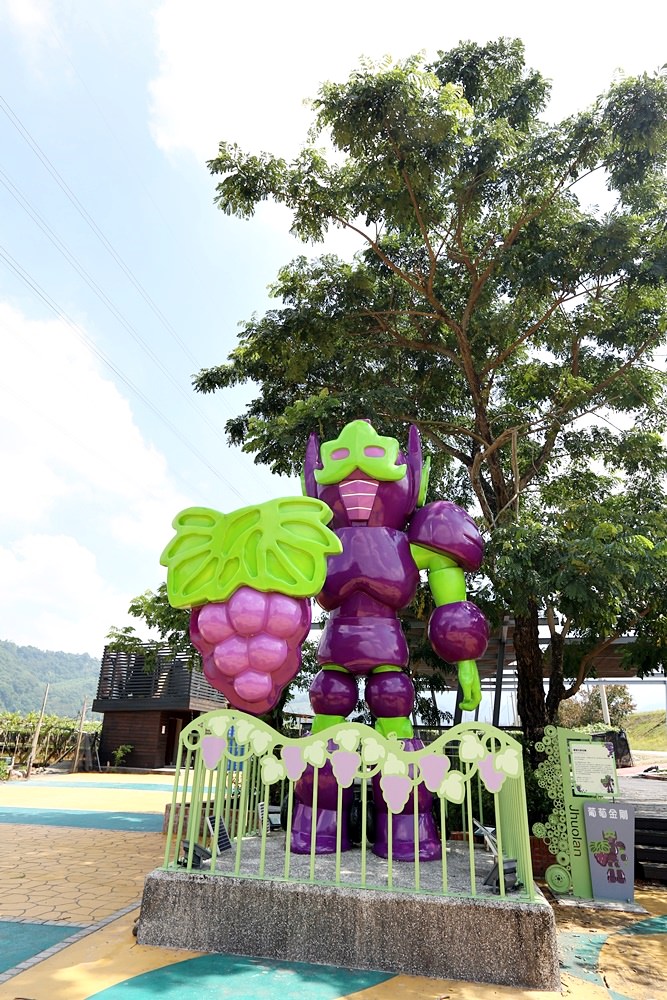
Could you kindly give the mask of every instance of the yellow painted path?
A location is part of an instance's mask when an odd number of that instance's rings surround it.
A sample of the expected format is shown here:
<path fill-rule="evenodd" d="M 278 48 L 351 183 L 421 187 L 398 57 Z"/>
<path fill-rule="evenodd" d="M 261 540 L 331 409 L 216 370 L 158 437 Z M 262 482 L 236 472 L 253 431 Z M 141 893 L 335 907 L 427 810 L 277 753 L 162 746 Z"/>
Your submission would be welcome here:
<path fill-rule="evenodd" d="M 209 979 L 201 978 L 201 992 L 174 987 L 175 993 L 158 986 L 157 976 L 184 975 L 225 956 L 202 956 L 190 952 L 138 946 L 132 932 L 146 874 L 161 863 L 165 839 L 161 833 L 42 825 L 23 821 L 0 824 L 0 920 L 4 927 L 22 924 L 38 933 L 41 922 L 70 926 L 77 932 L 72 942 L 62 942 L 43 958 L 8 978 L 0 975 L 0 1000 L 86 1000 L 103 990 L 110 990 L 109 1000 L 115 1000 L 113 987 L 125 982 L 130 1000 L 143 997 L 232 998 L 284 996 L 283 991 L 270 992 L 275 970 L 271 964 L 236 958 L 234 972 L 220 973 L 214 993 L 207 992 Z M 663 1000 L 667 997 L 667 893 L 662 887 L 638 889 L 635 900 L 646 910 L 645 914 L 555 906 L 556 920 L 563 941 L 584 948 L 598 939 L 597 967 L 567 961 L 562 980 L 563 993 L 558 993 L 392 975 L 384 981 L 352 993 L 337 992 L 337 1000 L 488 1000 L 552 1000 L 564 996 L 571 1000 Z M 6 783 L 0 787 L 0 807 L 39 811 L 57 809 L 162 814 L 172 795 L 170 776 L 93 774 Z M 242 963 L 258 968 L 264 992 L 257 985 L 244 987 Z M 650 918 L 657 921 L 655 934 L 650 923 L 644 933 L 632 933 L 632 927 Z M 301 989 L 302 1000 L 309 1000 L 310 990 L 307 977 Z M 313 981 L 313 997 L 325 996 L 317 992 Z"/>

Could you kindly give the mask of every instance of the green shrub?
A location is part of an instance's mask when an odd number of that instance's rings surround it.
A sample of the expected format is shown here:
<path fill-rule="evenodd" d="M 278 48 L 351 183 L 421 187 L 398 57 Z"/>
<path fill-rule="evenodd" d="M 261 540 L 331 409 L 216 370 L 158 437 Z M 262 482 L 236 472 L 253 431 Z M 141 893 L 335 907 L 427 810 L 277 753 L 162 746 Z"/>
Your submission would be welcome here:
<path fill-rule="evenodd" d="M 124 744 L 119 746 L 114 750 L 112 751 L 112 755 L 114 762 L 114 766 L 117 768 L 121 766 L 124 760 L 133 750 L 133 745 Z"/>

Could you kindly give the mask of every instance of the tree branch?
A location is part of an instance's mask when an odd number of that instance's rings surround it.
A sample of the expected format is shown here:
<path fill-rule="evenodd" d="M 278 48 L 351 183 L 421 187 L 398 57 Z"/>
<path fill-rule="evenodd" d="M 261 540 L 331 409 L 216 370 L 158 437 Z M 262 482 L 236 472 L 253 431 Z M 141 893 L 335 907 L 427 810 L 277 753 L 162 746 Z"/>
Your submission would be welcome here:
<path fill-rule="evenodd" d="M 574 683 L 567 690 L 565 694 L 565 698 L 571 697 L 577 693 L 584 682 L 591 667 L 593 660 L 613 644 L 617 639 L 626 634 L 651 612 L 651 606 L 647 606 L 644 610 L 637 615 L 633 621 L 629 623 L 625 623 L 625 627 L 614 632 L 610 636 L 599 642 L 587 653 L 581 659 Z"/>

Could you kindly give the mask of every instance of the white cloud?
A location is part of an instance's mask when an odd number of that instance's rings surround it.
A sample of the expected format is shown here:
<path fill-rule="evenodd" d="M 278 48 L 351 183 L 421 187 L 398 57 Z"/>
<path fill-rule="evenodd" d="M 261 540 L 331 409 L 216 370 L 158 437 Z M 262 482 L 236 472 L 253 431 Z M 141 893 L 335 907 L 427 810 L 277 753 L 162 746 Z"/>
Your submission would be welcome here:
<path fill-rule="evenodd" d="M 659 13 L 658 3 L 646 5 L 646 17 L 626 18 L 620 4 L 601 18 L 598 7 L 575 0 L 564 0 L 546 24 L 544 7 L 519 0 L 500 4 L 493 0 L 481 0 L 474 9 L 437 0 L 423 0 L 417 16 L 407 16 L 405 4 L 395 0 L 381 2 L 345 0 L 326 8 L 306 0 L 257 0 L 251 5 L 229 4 L 214 0 L 162 0 L 154 13 L 159 71 L 151 86 L 153 136 L 158 146 L 167 153 L 187 151 L 200 163 L 215 156 L 219 140 L 235 141 L 248 151 L 267 150 L 288 157 L 300 147 L 313 116 L 303 105 L 304 99 L 315 97 L 321 81 L 343 79 L 358 66 L 361 55 L 380 60 L 387 53 L 396 59 L 426 49 L 429 55 L 454 47 L 463 38 L 483 43 L 501 36 L 523 38 L 528 62 L 554 81 L 554 114 L 562 117 L 590 103 L 610 82 L 617 66 L 629 73 L 655 70 L 664 60 L 663 33 L 646 31 L 646 19 Z"/>
<path fill-rule="evenodd" d="M 18 32 L 27 37 L 40 36 L 48 30 L 51 10 L 51 0 L 4 0 L 3 4 L 9 21 Z"/>
<path fill-rule="evenodd" d="M 51 648 L 99 651 L 110 624 L 123 624 L 130 598 L 160 580 L 159 554 L 170 536 L 171 519 L 188 501 L 172 484 L 164 456 L 142 437 L 128 403 L 110 380 L 102 376 L 92 352 L 63 321 L 31 321 L 11 305 L 0 303 L 0 355 L 4 362 L 0 378 L 0 466 L 4 473 L 0 499 L 0 607 L 13 641 Z"/>
<path fill-rule="evenodd" d="M 62 535 L 27 534 L 5 548 L 0 546 L 0 599 L 5 625 L 3 637 L 22 645 L 32 645 L 46 649 L 89 653 L 94 656 L 101 656 L 105 636 L 112 624 L 123 626 L 127 619 L 128 596 L 106 583 L 99 571 L 94 553 L 79 543 L 75 538 Z"/>
<path fill-rule="evenodd" d="M 0 302 L 0 344 L 3 360 L 0 423 L 4 429 L 0 446 L 0 466 L 10 472 L 0 495 L 0 512 L 5 522 L 34 523 L 55 512 L 60 500 L 76 501 L 83 507 L 92 504 L 107 522 L 107 528 L 116 534 L 114 526 L 129 518 L 135 526 L 133 544 L 152 545 L 153 524 L 163 510 L 167 525 L 183 499 L 170 482 L 164 456 L 141 436 L 129 405 L 111 380 L 99 374 L 97 361 L 90 350 L 64 321 L 29 321 L 15 308 Z"/>
<path fill-rule="evenodd" d="M 35 76 L 41 77 L 43 73 L 43 64 L 48 55 L 58 44 L 52 25 L 52 0 L 0 0 L 0 25 L 5 22 L 16 38 L 26 62 Z"/>

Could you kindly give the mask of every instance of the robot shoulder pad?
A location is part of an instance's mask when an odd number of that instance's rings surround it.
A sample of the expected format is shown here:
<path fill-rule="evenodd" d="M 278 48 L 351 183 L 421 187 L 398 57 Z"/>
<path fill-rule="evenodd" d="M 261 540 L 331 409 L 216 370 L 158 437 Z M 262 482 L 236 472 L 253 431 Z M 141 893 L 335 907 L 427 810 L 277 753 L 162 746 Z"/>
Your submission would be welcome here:
<path fill-rule="evenodd" d="M 412 518 L 407 531 L 409 541 L 449 556 L 455 560 L 464 570 L 471 571 L 477 570 L 481 564 L 484 552 L 484 542 L 474 521 L 466 511 L 451 501 L 435 501 L 417 510 Z"/>

